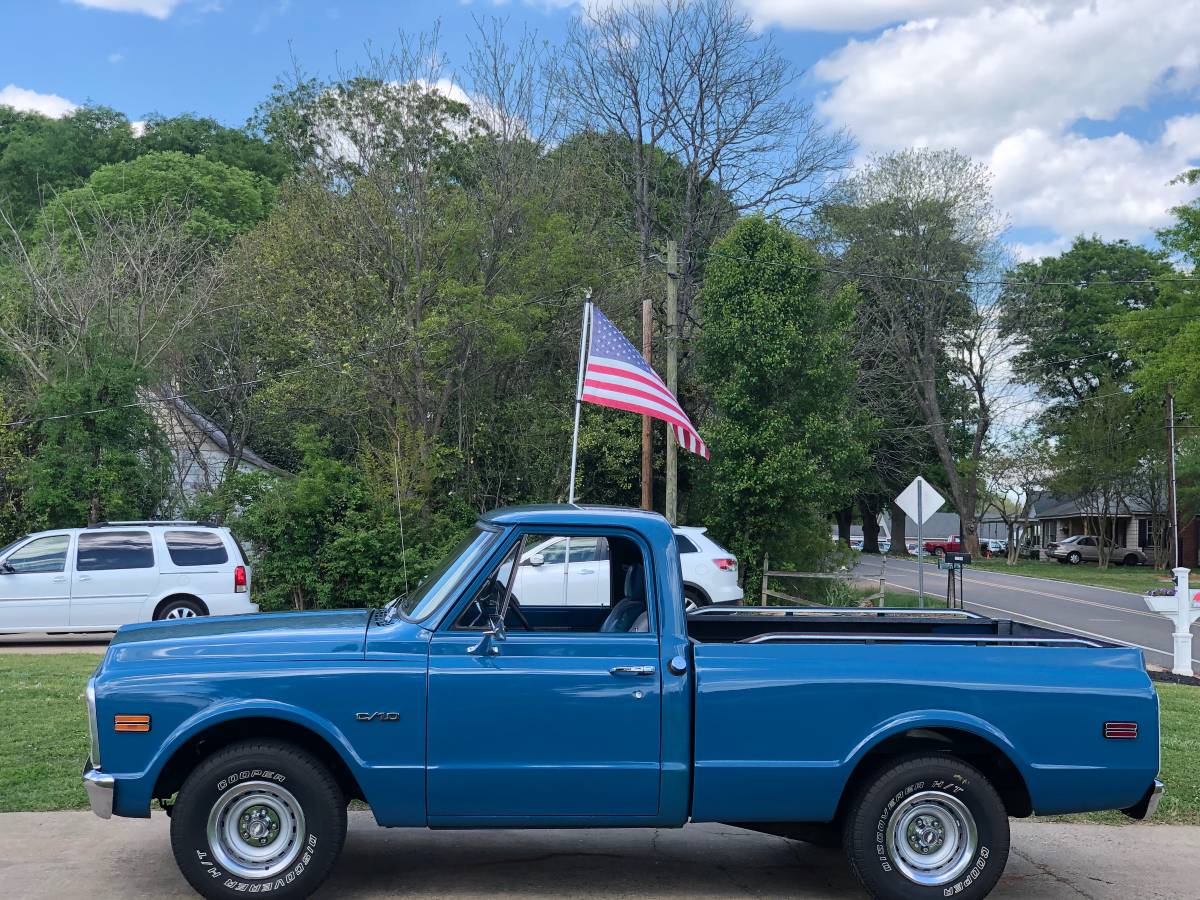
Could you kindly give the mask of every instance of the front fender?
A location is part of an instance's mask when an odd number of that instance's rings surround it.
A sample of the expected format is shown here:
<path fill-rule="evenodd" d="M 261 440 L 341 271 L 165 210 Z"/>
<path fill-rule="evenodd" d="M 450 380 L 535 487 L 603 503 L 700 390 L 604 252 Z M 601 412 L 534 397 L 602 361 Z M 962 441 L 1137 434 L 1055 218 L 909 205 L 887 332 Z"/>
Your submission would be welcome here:
<path fill-rule="evenodd" d="M 262 718 L 280 720 L 305 728 L 326 742 L 339 756 L 357 780 L 365 768 L 365 764 L 341 729 L 326 719 L 299 706 L 283 702 L 263 699 L 252 701 L 229 701 L 204 708 L 179 724 L 160 745 L 143 771 L 119 776 L 114 809 L 119 816 L 148 817 L 154 789 L 159 777 L 173 756 L 191 740 L 211 728 L 240 719 Z"/>

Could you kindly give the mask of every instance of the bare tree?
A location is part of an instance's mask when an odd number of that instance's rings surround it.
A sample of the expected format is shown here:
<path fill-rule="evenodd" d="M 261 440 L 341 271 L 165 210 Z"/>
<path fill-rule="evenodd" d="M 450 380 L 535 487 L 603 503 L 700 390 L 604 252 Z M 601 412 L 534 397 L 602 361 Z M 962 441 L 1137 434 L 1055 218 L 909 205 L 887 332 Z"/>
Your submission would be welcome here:
<path fill-rule="evenodd" d="M 574 112 L 574 126 L 620 137 L 628 151 L 620 160 L 631 197 L 641 260 L 647 266 L 657 236 L 676 237 L 684 251 L 680 274 L 680 301 L 686 317 L 703 261 L 702 251 L 746 210 L 766 211 L 792 221 L 807 215 L 828 196 L 832 181 L 846 166 L 852 143 L 845 132 L 830 129 L 820 122 L 810 105 L 795 98 L 792 88 L 799 73 L 733 0 L 639 0 L 631 3 L 591 6 L 571 25 L 562 54 L 558 83 Z M 673 159 L 678 171 L 665 164 Z"/>
<path fill-rule="evenodd" d="M 1014 565 L 1020 559 L 1020 545 L 1029 539 L 1031 518 L 1036 504 L 1046 493 L 1046 486 L 1051 474 L 1050 448 L 1044 436 L 1035 431 L 1021 430 L 1003 442 L 990 444 L 980 462 L 985 484 L 985 494 L 982 512 L 995 511 L 1005 524 L 1007 541 L 1007 564 Z"/>
<path fill-rule="evenodd" d="M 981 482 L 980 460 L 999 411 L 997 402 L 1012 390 L 1002 367 L 1009 347 L 997 326 L 997 290 L 986 282 L 1003 270 L 1004 256 L 999 239 L 1005 225 L 992 206 L 988 170 L 956 151 L 910 150 L 873 159 L 849 184 L 846 202 L 830 205 L 823 214 L 836 251 L 861 291 L 860 322 L 865 352 L 877 360 L 877 369 L 918 413 L 905 428 L 921 430 L 931 441 L 953 501 L 963 521 L 964 540 L 970 552 L 977 553 Z"/>
<path fill-rule="evenodd" d="M 209 246 L 186 228 L 189 210 L 166 204 L 138 217 L 108 212 L 98 203 L 88 208 L 86 218 L 70 214 L 63 225 L 47 218 L 45 234 L 36 248 L 27 243 L 11 221 L 4 219 L 9 233 L 4 248 L 8 263 L 21 277 L 9 286 L 12 296 L 0 298 L 0 339 L 19 361 L 32 382 L 48 383 L 56 374 L 86 373 L 97 354 L 121 353 L 133 367 L 152 370 L 185 330 L 209 312 L 217 293 L 220 271 L 213 265 Z"/>

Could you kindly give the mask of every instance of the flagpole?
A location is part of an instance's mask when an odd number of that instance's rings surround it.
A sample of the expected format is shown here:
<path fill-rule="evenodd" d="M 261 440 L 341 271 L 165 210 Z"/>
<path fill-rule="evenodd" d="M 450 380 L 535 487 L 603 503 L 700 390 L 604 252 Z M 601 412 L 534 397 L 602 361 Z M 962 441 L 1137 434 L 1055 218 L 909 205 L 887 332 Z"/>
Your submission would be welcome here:
<path fill-rule="evenodd" d="M 574 504 L 579 430 L 582 390 L 584 377 L 588 335 L 591 309 L 590 290 L 585 293 L 585 300 L 581 324 L 581 334 L 576 392 L 575 397 L 574 422 L 571 456 L 568 498 L 568 503 Z"/>

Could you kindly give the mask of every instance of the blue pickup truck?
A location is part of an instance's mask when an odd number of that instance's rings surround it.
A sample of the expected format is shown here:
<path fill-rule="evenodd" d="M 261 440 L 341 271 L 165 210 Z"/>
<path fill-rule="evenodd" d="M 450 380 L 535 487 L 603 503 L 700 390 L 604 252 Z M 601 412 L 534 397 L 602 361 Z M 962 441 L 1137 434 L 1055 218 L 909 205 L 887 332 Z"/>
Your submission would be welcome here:
<path fill-rule="evenodd" d="M 1145 819 L 1159 800 L 1158 705 L 1138 650 L 961 612 L 713 607 L 687 612 L 674 534 L 663 517 L 631 510 L 546 506 L 502 510 L 483 517 L 420 587 L 380 609 L 255 615 L 133 625 L 120 629 L 86 691 L 92 750 L 82 776 L 96 814 L 147 818 L 156 799 L 170 815 L 171 846 L 184 876 L 204 897 L 307 896 L 330 874 L 345 841 L 348 801 L 365 800 L 379 825 L 440 828 L 679 827 L 689 822 L 720 822 L 799 839 L 841 845 L 863 886 L 876 898 L 985 897 L 997 882 L 1009 853 L 1008 817 L 1113 809 Z M 522 606 L 513 589 L 524 548 L 557 536 L 601 537 L 607 541 L 611 594 L 592 605 Z"/>

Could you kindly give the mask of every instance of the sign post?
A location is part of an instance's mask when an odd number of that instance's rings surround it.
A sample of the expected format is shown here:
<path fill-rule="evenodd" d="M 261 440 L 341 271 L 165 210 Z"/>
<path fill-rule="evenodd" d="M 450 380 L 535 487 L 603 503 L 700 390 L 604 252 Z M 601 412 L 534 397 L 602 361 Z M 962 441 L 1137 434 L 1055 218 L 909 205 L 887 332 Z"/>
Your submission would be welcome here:
<path fill-rule="evenodd" d="M 923 526 L 926 520 L 939 510 L 946 502 L 944 498 L 920 476 L 917 476 L 895 500 L 900 509 L 917 523 L 917 547 L 919 607 L 924 609 L 923 568 Z"/>

